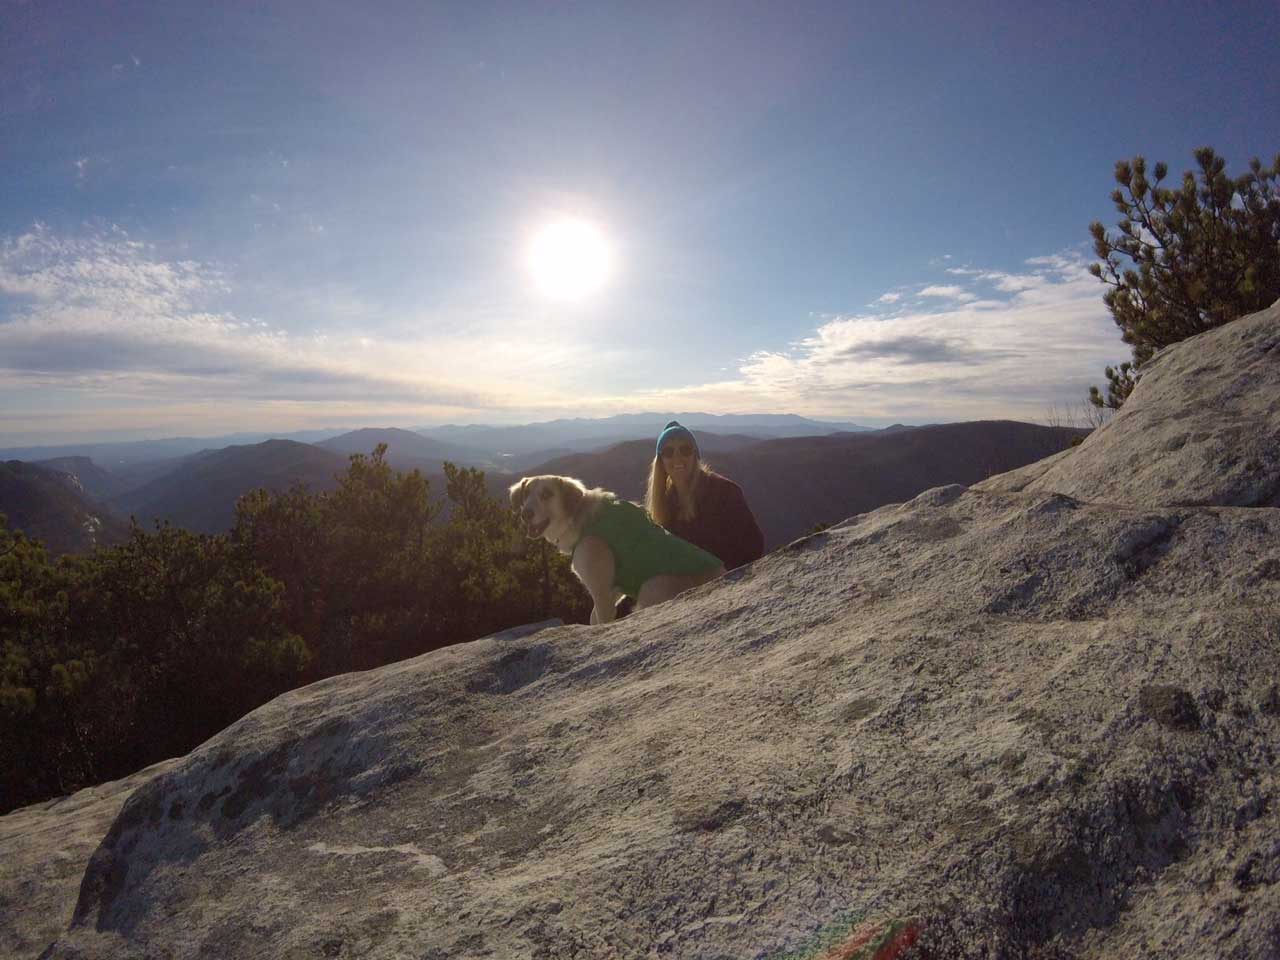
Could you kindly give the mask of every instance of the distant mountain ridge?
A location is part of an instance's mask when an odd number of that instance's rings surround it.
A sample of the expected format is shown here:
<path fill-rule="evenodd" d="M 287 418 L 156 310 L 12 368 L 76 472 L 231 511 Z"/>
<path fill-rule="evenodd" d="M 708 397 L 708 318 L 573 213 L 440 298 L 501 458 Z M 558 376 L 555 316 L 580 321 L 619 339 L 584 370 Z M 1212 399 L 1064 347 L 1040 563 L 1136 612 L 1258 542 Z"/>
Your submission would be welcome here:
<path fill-rule="evenodd" d="M 309 443 L 335 436 L 341 430 L 294 431 L 241 433 L 208 437 L 174 437 L 132 441 L 110 442 L 87 441 L 81 443 L 0 448 L 0 459 L 41 462 L 70 457 L 88 457 L 100 468 L 113 472 L 138 464 L 166 460 L 173 460 L 211 449 L 220 449 L 233 445 L 249 445 L 272 439 L 285 439 Z"/>
<path fill-rule="evenodd" d="M 274 439 L 292 440 L 347 452 L 371 452 L 375 442 L 359 450 L 359 445 L 383 433 L 398 440 L 391 447 L 414 445 L 413 436 L 446 445 L 438 451 L 442 459 L 495 469 L 518 468 L 562 454 L 586 450 L 657 433 L 669 419 L 680 419 L 692 428 L 723 434 L 745 434 L 759 438 L 870 430 L 855 424 L 812 420 L 792 414 L 716 415 L 696 413 L 623 414 L 605 418 L 564 419 L 519 425 L 453 425 L 420 427 L 413 430 L 380 427 L 245 433 L 207 437 L 179 437 L 123 442 L 103 442 L 0 448 L 0 459 L 39 462 L 71 457 L 88 457 L 99 467 L 115 475 L 130 472 L 142 465 L 178 460 L 212 449 L 251 445 Z M 436 454 L 424 447 L 423 461 L 436 460 Z"/>
<path fill-rule="evenodd" d="M 818 421 L 791 414 L 717 415 L 693 412 L 628 414 L 596 419 L 562 419 L 514 426 L 456 425 L 416 428 L 419 434 L 461 445 L 487 450 L 505 460 L 528 463 L 529 456 L 558 449 L 564 452 L 580 452 L 642 437 L 655 437 L 669 421 L 675 419 L 691 429 L 719 434 L 749 435 L 758 439 L 820 435 L 842 432 L 863 432 L 872 429 L 854 424 Z"/>
<path fill-rule="evenodd" d="M 441 463 L 446 460 L 462 466 L 494 466 L 489 459 L 479 455 L 471 448 L 438 440 L 412 431 L 396 428 L 363 428 L 314 444 L 320 448 L 348 456 L 355 454 L 369 454 L 380 444 L 387 444 L 386 460 L 394 467 L 401 470 L 420 469 L 439 471 Z"/>
<path fill-rule="evenodd" d="M 35 466 L 64 473 L 74 477 L 83 491 L 96 500 L 105 501 L 126 491 L 131 485 L 121 477 L 103 469 L 90 458 L 83 456 L 70 456 L 35 462 Z"/>
<path fill-rule="evenodd" d="M 0 513 L 4 513 L 8 528 L 21 531 L 30 538 L 41 540 L 51 554 L 80 553 L 124 541 L 128 534 L 128 523 L 88 496 L 80 481 L 71 473 L 40 465 L 15 461 L 0 462 Z"/>
<path fill-rule="evenodd" d="M 348 457 L 311 445 L 289 440 L 274 439 L 257 444 L 228 447 L 189 458 L 175 470 L 113 500 L 113 504 L 120 512 L 134 516 L 145 525 L 159 519 L 195 532 L 223 533 L 232 525 L 236 500 L 245 493 L 261 487 L 281 491 L 300 481 L 313 492 L 327 491 L 337 487 L 337 476 L 345 472 L 349 462 Z"/>
<path fill-rule="evenodd" d="M 492 443 L 509 441 L 524 429 L 535 433 L 524 441 L 528 454 L 489 458 L 478 448 L 394 428 L 356 430 L 312 444 L 283 439 L 204 450 L 182 457 L 110 471 L 85 458 L 52 460 L 79 478 L 86 491 L 105 504 L 97 513 L 136 517 L 145 527 L 159 519 L 196 532 L 223 533 L 232 525 L 236 499 L 259 486 L 279 492 L 300 481 L 313 492 L 332 490 L 347 470 L 350 453 L 370 453 L 380 442 L 388 445 L 387 461 L 400 470 L 421 469 L 437 498 L 443 495 L 442 460 L 483 469 L 492 495 L 501 499 L 513 478 L 534 473 L 564 473 L 640 501 L 653 450 L 653 437 L 667 419 L 678 418 L 696 431 L 705 460 L 742 485 L 772 549 L 824 523 L 912 497 L 924 489 L 946 483 L 973 483 L 1060 451 L 1087 431 L 994 421 L 761 438 L 743 433 L 720 434 L 699 427 L 699 415 L 659 415 L 655 428 L 640 415 L 601 421 L 554 421 L 557 432 L 587 423 L 583 433 L 537 433 L 536 428 L 478 428 Z M 750 429 L 815 430 L 836 425 L 780 415 Z M 611 444 L 598 442 L 623 419 L 635 435 Z M 542 445 L 557 440 L 583 448 L 551 450 Z M 718 418 L 727 426 L 748 418 Z"/>

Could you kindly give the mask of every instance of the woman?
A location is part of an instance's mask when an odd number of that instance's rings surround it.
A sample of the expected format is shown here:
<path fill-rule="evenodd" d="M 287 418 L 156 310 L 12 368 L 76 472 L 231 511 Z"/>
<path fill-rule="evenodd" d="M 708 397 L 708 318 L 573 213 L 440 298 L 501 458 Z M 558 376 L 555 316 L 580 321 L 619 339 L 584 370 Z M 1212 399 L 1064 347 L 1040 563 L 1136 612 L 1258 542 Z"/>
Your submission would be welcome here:
<path fill-rule="evenodd" d="M 656 522 L 674 534 L 717 556 L 727 571 L 756 560 L 763 554 L 763 536 L 739 486 L 731 480 L 716 473 L 701 461 L 695 437 L 687 428 L 673 419 L 658 436 L 646 494 L 646 508 Z"/>

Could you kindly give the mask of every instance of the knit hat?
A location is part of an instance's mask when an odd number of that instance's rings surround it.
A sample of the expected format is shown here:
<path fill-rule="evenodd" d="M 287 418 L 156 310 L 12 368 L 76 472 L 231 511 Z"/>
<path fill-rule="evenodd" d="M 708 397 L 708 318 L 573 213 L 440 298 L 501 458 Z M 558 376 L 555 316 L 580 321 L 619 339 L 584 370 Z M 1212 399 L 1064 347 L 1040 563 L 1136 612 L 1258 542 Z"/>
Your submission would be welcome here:
<path fill-rule="evenodd" d="M 667 441 L 679 438 L 687 439 L 693 447 L 695 457 L 699 456 L 698 445 L 691 431 L 675 420 L 671 420 L 658 436 L 654 454 L 660 456 L 664 445 Z"/>

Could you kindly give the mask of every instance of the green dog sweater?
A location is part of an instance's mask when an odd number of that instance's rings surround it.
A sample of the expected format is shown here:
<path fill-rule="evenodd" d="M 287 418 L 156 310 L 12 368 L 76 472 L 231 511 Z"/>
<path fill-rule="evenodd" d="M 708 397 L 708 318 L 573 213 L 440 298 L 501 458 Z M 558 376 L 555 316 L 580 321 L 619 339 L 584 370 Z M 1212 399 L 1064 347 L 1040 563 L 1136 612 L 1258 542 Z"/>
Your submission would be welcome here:
<path fill-rule="evenodd" d="M 610 500 L 601 503 L 595 514 L 583 529 L 582 536 L 598 536 L 610 546 L 615 560 L 615 585 L 629 596 L 636 597 L 643 583 L 654 576 L 664 574 L 685 575 L 703 573 L 720 566 L 720 560 L 702 549 L 670 533 L 652 521 L 642 507 L 628 501 Z"/>

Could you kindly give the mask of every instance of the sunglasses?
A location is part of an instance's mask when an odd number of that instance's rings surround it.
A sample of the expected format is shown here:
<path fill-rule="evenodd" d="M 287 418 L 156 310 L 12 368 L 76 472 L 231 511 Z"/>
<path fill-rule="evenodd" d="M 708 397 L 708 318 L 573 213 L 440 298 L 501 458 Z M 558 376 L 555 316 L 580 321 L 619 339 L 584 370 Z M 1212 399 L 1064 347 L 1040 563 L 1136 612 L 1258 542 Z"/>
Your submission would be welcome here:
<path fill-rule="evenodd" d="M 661 457 L 664 459 L 670 459 L 678 455 L 682 457 L 690 457 L 695 450 L 691 444 L 686 442 L 678 445 L 668 446 L 664 447 L 661 451 Z"/>

